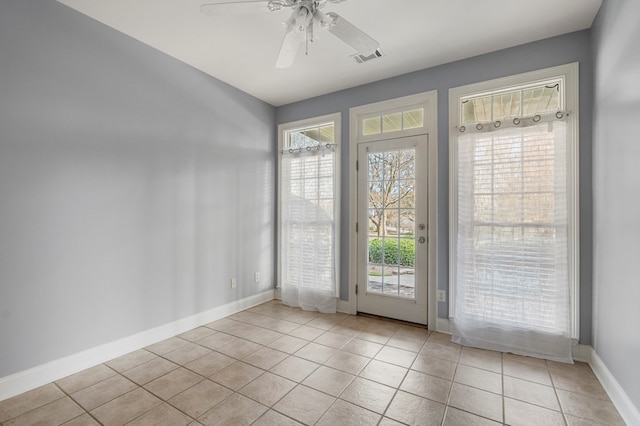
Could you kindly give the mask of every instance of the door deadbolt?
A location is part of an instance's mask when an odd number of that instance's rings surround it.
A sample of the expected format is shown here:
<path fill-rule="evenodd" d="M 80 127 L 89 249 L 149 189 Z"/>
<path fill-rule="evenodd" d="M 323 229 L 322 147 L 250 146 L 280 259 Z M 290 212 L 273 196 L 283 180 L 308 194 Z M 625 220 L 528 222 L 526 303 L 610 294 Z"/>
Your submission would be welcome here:
<path fill-rule="evenodd" d="M 425 228 L 425 224 L 422 224 L 422 223 L 418 225 L 419 230 L 424 230 Z"/>

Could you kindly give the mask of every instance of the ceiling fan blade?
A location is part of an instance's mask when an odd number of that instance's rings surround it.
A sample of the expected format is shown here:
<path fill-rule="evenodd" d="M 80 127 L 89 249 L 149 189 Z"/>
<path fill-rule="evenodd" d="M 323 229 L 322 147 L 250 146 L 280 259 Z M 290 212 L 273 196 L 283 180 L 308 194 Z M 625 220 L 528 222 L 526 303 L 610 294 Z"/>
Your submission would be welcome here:
<path fill-rule="evenodd" d="M 235 2 L 225 1 L 203 4 L 200 9 L 203 14 L 210 16 L 241 14 L 246 14 L 266 12 L 270 11 L 268 4 L 269 4 L 268 0 L 248 0 L 246 1 L 239 1 Z"/>
<path fill-rule="evenodd" d="M 283 69 L 291 67 L 294 61 L 300 46 L 304 39 L 304 32 L 300 32 L 298 28 L 290 28 L 285 34 L 280 50 L 276 63 L 276 68 Z"/>
<path fill-rule="evenodd" d="M 282 69 L 290 67 L 293 63 L 300 45 L 304 40 L 308 26 L 312 23 L 313 16 L 311 11 L 305 6 L 300 6 L 295 9 L 289 19 L 284 22 L 286 29 L 284 37 L 276 64 L 276 67 Z"/>
<path fill-rule="evenodd" d="M 353 48 L 358 52 L 366 56 L 374 54 L 379 47 L 379 43 L 347 20 L 335 13 L 331 12 L 324 14 L 320 11 L 316 11 L 317 19 L 319 19 L 322 27 Z"/>

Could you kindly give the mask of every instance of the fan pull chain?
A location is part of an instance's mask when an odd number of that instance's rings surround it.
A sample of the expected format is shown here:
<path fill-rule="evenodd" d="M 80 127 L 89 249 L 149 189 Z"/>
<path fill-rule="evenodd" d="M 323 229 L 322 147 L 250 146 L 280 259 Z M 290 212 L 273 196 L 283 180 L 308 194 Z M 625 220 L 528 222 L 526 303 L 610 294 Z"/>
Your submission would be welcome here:
<path fill-rule="evenodd" d="M 305 55 L 307 55 L 308 57 L 309 51 L 309 43 L 313 43 L 313 20 L 311 20 L 307 28 L 306 35 Z"/>

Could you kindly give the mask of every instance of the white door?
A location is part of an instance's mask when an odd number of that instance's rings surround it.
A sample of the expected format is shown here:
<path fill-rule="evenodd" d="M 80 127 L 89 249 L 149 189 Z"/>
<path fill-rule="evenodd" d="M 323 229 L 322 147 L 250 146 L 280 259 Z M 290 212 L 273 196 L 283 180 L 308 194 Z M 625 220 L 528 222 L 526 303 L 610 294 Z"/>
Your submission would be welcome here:
<path fill-rule="evenodd" d="M 427 134 L 358 144 L 358 246 L 357 311 L 422 324 L 427 324 L 428 279 L 428 207 Z"/>

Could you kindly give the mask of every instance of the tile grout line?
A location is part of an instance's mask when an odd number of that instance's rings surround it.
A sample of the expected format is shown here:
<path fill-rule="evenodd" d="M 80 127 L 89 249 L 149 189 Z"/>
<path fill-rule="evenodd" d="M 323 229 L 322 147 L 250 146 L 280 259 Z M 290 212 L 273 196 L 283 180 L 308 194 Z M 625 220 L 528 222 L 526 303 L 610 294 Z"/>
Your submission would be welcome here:
<path fill-rule="evenodd" d="M 505 378 L 504 369 L 504 358 L 503 353 L 500 353 L 501 376 L 502 390 L 502 424 L 505 425 L 506 423 L 506 412 L 505 395 L 504 376 Z"/>
<path fill-rule="evenodd" d="M 318 420 L 322 418 L 340 400 L 377 415 L 381 415 L 379 422 L 383 421 L 395 399 L 401 391 L 429 401 L 436 401 L 421 394 L 401 389 L 410 372 L 415 371 L 430 377 L 439 377 L 413 369 L 420 356 L 440 360 L 440 356 L 433 357 L 422 353 L 428 345 L 432 344 L 440 346 L 448 346 L 440 341 L 444 337 L 427 329 L 427 336 L 416 351 L 413 350 L 415 342 L 410 336 L 402 336 L 401 330 L 406 330 L 402 324 L 392 324 L 397 327 L 389 334 L 386 330 L 381 334 L 371 334 L 380 318 L 372 322 L 364 322 L 357 327 L 354 323 L 344 324 L 353 317 L 343 316 L 335 318 L 325 318 L 311 325 L 308 325 L 321 318 L 318 315 L 306 318 L 304 322 L 286 320 L 296 314 L 272 316 L 261 312 L 246 310 L 239 313 L 250 313 L 251 315 L 238 315 L 238 319 L 226 317 L 219 320 L 233 321 L 234 324 L 220 330 L 212 326 L 216 321 L 202 326 L 212 331 L 211 336 L 219 333 L 256 345 L 256 349 L 244 355 L 235 354 L 230 356 L 219 350 L 236 342 L 229 342 L 216 349 L 205 346 L 198 342 L 210 336 L 205 336 L 197 340 L 190 340 L 179 336 L 171 336 L 183 340 L 185 344 L 161 355 L 145 348 L 141 348 L 155 357 L 120 372 L 105 363 L 99 365 L 105 366 L 115 374 L 77 390 L 79 392 L 101 383 L 114 377 L 120 377 L 134 384 L 135 388 L 108 401 L 103 402 L 101 406 L 138 389 L 141 389 L 158 399 L 160 403 L 129 421 L 134 421 L 146 415 L 151 411 L 164 404 L 185 415 L 190 419 L 195 418 L 168 402 L 172 398 L 184 393 L 206 380 L 210 381 L 229 391 L 229 395 L 205 411 L 200 417 L 217 407 L 236 394 L 241 397 L 246 398 L 266 408 L 265 412 L 251 423 L 256 422 L 271 410 L 288 418 L 294 419 L 286 414 L 273 408 L 299 386 L 319 392 L 334 399 L 328 408 L 324 409 Z M 405 369 L 402 378 L 396 386 L 390 386 L 393 390 L 393 394 L 381 414 L 359 404 L 341 398 L 346 391 L 357 379 L 368 380 L 381 385 L 388 386 L 387 384 L 360 376 L 363 372 L 374 360 L 384 364 L 388 364 Z M 201 380 L 176 394 L 166 400 L 148 389 L 127 377 L 125 372 L 158 358 L 168 362 L 178 367 L 150 380 L 147 384 L 174 372 L 179 369 L 183 369 L 198 376 Z M 216 371 L 212 376 L 238 362 L 251 366 L 261 371 L 259 375 L 235 390 L 215 381 L 210 377 L 190 369 L 186 365 L 212 353 L 220 354 L 232 359 L 232 363 Z M 294 386 L 273 403 L 267 406 L 251 396 L 241 394 L 242 389 L 264 376 L 267 372 L 276 376 L 293 382 Z M 321 366 L 353 376 L 348 384 L 336 396 L 302 383 L 318 370 Z M 313 370 L 299 380 L 292 380 L 271 370 L 286 360 L 292 358 L 302 359 L 317 365 Z M 368 359 L 365 365 L 355 373 L 327 365 L 335 356 L 341 352 Z M 493 373 L 495 371 L 462 363 L 463 349 L 458 349 L 453 375 L 449 381 L 441 422 L 445 421 L 449 409 L 457 408 L 450 405 L 453 388 L 456 383 L 456 377 L 462 365 L 472 368 Z M 285 357 L 269 368 L 252 364 L 245 360 L 265 348 L 279 353 Z M 543 386 L 547 385 L 528 379 L 505 374 L 505 355 L 500 352 L 500 369 L 502 424 L 506 424 L 506 405 L 505 382 L 506 376 L 527 382 Z M 170 354 L 188 344 L 192 344 L 209 351 L 185 362 L 177 362 L 166 357 Z M 408 366 L 392 363 L 376 358 L 386 348 L 413 353 L 413 359 Z M 321 362 L 311 360 L 295 355 L 311 343 L 330 349 L 333 353 Z M 304 341 L 304 345 L 291 353 L 268 346 L 286 335 Z M 556 381 L 552 375 L 549 363 L 545 360 L 544 367 L 552 388 L 565 425 L 569 424 L 568 415 L 560 402 L 559 391 Z M 67 397 L 82 409 L 83 413 L 75 418 L 88 414 L 93 420 L 98 420 L 74 399 L 71 394 L 65 391 L 56 383 L 52 382 L 55 387 L 62 392 L 63 396 L 26 412 L 17 417 L 25 415 Z M 365 355 L 343 348 L 357 340 L 368 344 L 379 345 L 378 349 Z M 260 344 L 248 338 L 252 335 L 261 331 L 277 332 L 280 336 Z M 320 334 L 310 339 L 296 337 L 290 334 L 303 327 L 308 327 L 317 330 Z M 317 340 L 327 333 L 331 333 L 341 337 L 344 342 L 337 347 L 324 344 L 332 341 L 324 341 L 320 344 Z M 270 318 L 275 321 L 270 326 L 254 325 L 263 319 Z M 545 406 L 516 399 L 514 400 L 544 409 L 555 411 Z M 227 330 L 240 325 L 251 326 L 238 329 L 238 334 L 230 334 Z M 494 393 L 483 388 L 460 383 L 461 386 L 466 386 L 486 392 Z M 475 416 L 486 417 L 470 411 L 458 409 Z M 285 332 L 278 331 L 296 325 Z M 582 396 L 579 392 L 568 391 L 567 392 Z M 276 306 L 270 302 L 262 306 Z M 288 326 L 279 321 L 289 322 Z M 341 330 L 342 325 L 347 328 Z"/>
<path fill-rule="evenodd" d="M 560 412 L 562 416 L 564 424 L 568 426 L 567 412 L 566 414 L 559 398 L 559 397 L 554 379 L 549 368 L 548 362 L 545 361 L 545 365 L 547 366 L 547 371 L 548 371 L 551 384 L 556 400 L 560 409 Z"/>
<path fill-rule="evenodd" d="M 97 420 L 99 419 L 96 418 L 87 410 L 81 405 L 68 393 L 63 389 L 62 389 L 57 383 L 53 382 L 51 383 L 58 388 L 65 396 L 69 398 L 76 404 L 84 411 L 84 413 L 69 420 L 64 423 L 73 420 L 83 415 L 83 414 L 87 414 L 88 415 L 99 424 L 101 425 L 103 424 Z M 79 390 L 78 391 L 88 388 L 89 386 L 86 387 Z M 96 384 L 106 380 L 106 379 L 103 380 L 96 383 Z M 106 366 L 109 368 L 111 367 Z M 118 374 L 117 371 L 116 374 Z"/>

